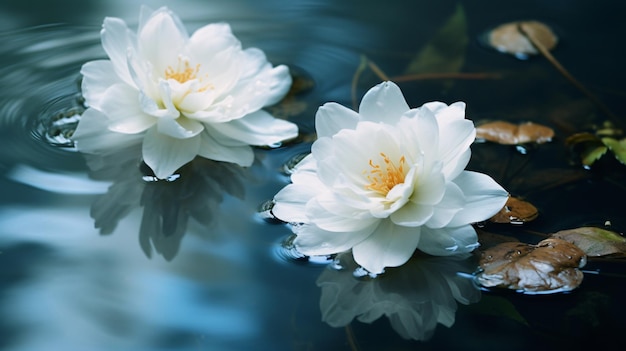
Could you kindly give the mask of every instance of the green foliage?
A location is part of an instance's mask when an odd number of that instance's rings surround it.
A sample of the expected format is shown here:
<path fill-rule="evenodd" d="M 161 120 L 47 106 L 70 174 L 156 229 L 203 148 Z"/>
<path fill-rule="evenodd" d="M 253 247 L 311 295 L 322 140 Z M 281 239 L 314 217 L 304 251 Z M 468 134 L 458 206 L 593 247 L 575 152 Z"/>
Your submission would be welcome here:
<path fill-rule="evenodd" d="M 455 13 L 451 16 L 428 43 L 415 57 L 409 64 L 404 74 L 443 73 L 459 72 L 463 65 L 465 60 L 465 54 L 469 39 L 467 33 L 467 23 L 463 6 L 458 4 Z"/>

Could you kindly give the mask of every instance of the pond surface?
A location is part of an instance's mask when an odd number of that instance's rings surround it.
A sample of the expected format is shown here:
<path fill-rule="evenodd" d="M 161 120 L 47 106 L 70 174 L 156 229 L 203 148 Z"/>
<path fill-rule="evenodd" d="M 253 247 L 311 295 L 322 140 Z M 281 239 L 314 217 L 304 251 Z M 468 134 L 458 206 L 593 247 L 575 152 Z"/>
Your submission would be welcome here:
<path fill-rule="evenodd" d="M 531 295 L 479 290 L 467 276 L 477 269 L 474 259 L 435 259 L 418 256 L 380 279 L 354 278 L 349 257 L 334 261 L 302 258 L 282 244 L 291 234 L 289 227 L 267 217 L 262 206 L 290 180 L 283 166 L 298 155 L 309 151 L 315 110 L 331 100 L 349 106 L 380 79 L 371 69 L 358 70 L 365 57 L 391 77 L 404 76 L 410 63 L 460 8 L 466 21 L 461 34 L 469 40 L 457 57 L 457 72 L 485 73 L 479 78 L 410 80 L 399 83 L 411 107 L 433 100 L 468 103 L 467 117 L 477 122 L 485 120 L 533 121 L 553 127 L 557 136 L 549 143 L 520 149 L 488 143 L 474 145 L 470 168 L 489 174 L 513 194 L 533 203 L 540 210 L 538 219 L 520 226 L 486 224 L 484 230 L 533 243 L 556 231 L 589 225 L 606 226 L 621 234 L 626 228 L 626 167 L 608 158 L 588 171 L 573 163 L 564 138 L 611 119 L 540 56 L 524 61 L 485 48 L 479 39 L 486 30 L 510 20 L 535 19 L 552 25 L 561 40 L 552 54 L 618 117 L 612 122 L 626 124 L 626 72 L 623 68 L 626 5 L 613 1 L 515 1 L 498 4 L 488 1 L 295 1 L 144 1 L 153 8 L 166 4 L 182 18 L 190 31 L 210 22 L 227 21 L 245 46 L 262 48 L 273 64 L 288 64 L 303 90 L 271 111 L 300 125 L 303 141 L 272 149 L 257 149 L 255 164 L 247 169 L 199 159 L 181 169 L 180 178 L 170 182 L 147 180 L 131 149 L 108 159 L 87 158 L 75 151 L 67 138 L 82 111 L 78 73 L 83 62 L 105 57 L 98 36 L 104 16 L 123 17 L 133 29 L 141 3 L 134 1 L 5 1 L 0 6 L 0 170 L 0 350 L 479 350 L 500 348 L 509 350 L 602 348 L 620 341 L 623 324 L 626 261 L 590 258 L 581 287 L 569 294 Z M 89 171 L 93 161 L 105 165 L 103 172 Z"/>

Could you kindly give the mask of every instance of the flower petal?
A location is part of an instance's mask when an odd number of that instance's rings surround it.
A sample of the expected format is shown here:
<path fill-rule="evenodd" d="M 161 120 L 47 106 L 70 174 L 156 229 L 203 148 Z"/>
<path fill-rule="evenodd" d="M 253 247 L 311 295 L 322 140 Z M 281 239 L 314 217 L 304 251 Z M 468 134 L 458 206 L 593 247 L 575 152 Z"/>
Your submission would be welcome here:
<path fill-rule="evenodd" d="M 404 113 L 410 109 L 405 100 L 403 95 L 398 86 L 394 82 L 386 81 L 370 89 L 363 97 L 359 109 L 359 113 L 363 120 L 367 120 L 377 122 L 382 122 L 390 124 L 395 124 Z"/>
<path fill-rule="evenodd" d="M 490 177 L 484 174 L 470 171 L 464 171 L 453 181 L 464 193 L 466 203 L 462 210 L 457 213 L 448 225 L 455 226 L 479 222 L 488 219 L 502 209 L 506 202 L 509 196 L 508 192 L 504 189 Z"/>
<path fill-rule="evenodd" d="M 203 124 L 193 120 L 188 119 L 184 117 L 181 117 L 176 119 L 162 118 L 158 120 L 157 128 L 160 133 L 167 135 L 174 138 L 181 139 L 185 139 L 193 137 L 197 135 L 202 132 L 204 128 Z"/>
<path fill-rule="evenodd" d="M 165 178 L 171 175 L 178 169 L 185 164 L 193 160 L 198 153 L 201 141 L 199 136 L 186 139 L 179 139 L 168 136 L 158 132 L 157 128 L 153 127 L 148 130 L 144 138 L 142 150 L 144 161 L 154 172 L 156 176 L 161 179 Z"/>
<path fill-rule="evenodd" d="M 272 212 L 276 218 L 286 222 L 295 223 L 309 223 L 308 217 L 306 215 L 306 206 L 307 202 L 318 194 L 319 189 L 305 185 L 293 184 L 289 184 L 278 192 L 274 197 L 274 207 L 272 208 Z"/>
<path fill-rule="evenodd" d="M 306 208 L 306 214 L 310 222 L 314 224 L 318 227 L 323 230 L 335 232 L 346 232 L 359 231 L 366 227 L 374 225 L 379 219 L 374 217 L 368 216 L 367 212 L 359 211 L 355 211 L 355 216 L 344 215 L 351 209 L 347 208 L 340 208 L 342 204 L 330 202 L 323 204 L 319 202 L 329 199 L 322 197 L 320 198 L 316 197 L 307 203 Z M 325 206 L 337 209 L 340 213 L 330 212 L 324 207 Z"/>
<path fill-rule="evenodd" d="M 104 49 L 111 61 L 117 76 L 129 85 L 134 87 L 134 83 L 129 72 L 127 61 L 127 56 L 129 49 L 133 47 L 136 40 L 135 34 L 128 29 L 125 22 L 122 19 L 113 17 L 106 17 L 103 23 L 103 27 L 101 31 L 101 41 Z"/>
<path fill-rule="evenodd" d="M 188 35 L 184 26 L 178 17 L 167 8 L 163 7 L 154 12 L 145 24 L 139 28 L 137 37 L 139 53 L 145 59 L 150 61 L 153 65 L 155 71 L 163 74 L 169 66 L 175 67 L 179 56 L 183 53 L 183 49 L 187 43 L 188 39 Z"/>
<path fill-rule="evenodd" d="M 287 66 L 280 65 L 273 68 L 267 60 L 265 55 L 261 50 L 254 48 L 243 50 L 243 57 L 241 61 L 241 76 L 236 86 L 234 86 L 230 92 L 236 102 L 229 112 L 232 118 L 237 118 L 256 110 L 276 103 L 282 99 L 288 91 L 292 83 L 292 79 Z"/>
<path fill-rule="evenodd" d="M 107 89 L 111 86 L 122 82 L 116 73 L 112 63 L 108 60 L 96 60 L 85 63 L 82 67 L 80 73 L 82 74 L 81 91 L 84 98 L 88 106 L 100 109 L 102 105 L 102 99 Z"/>
<path fill-rule="evenodd" d="M 92 108 L 88 108 L 81 116 L 80 120 L 77 127 L 72 136 L 72 140 L 76 143 L 77 148 L 80 152 L 97 154 L 110 152 L 112 144 L 117 148 L 124 148 L 131 145 L 140 143 L 143 137 L 141 134 L 125 134 L 109 132 L 107 128 L 109 124 L 108 117 L 101 112 Z"/>
<path fill-rule="evenodd" d="M 156 123 L 156 119 L 146 114 L 141 109 L 137 97 L 137 91 L 133 88 L 123 83 L 112 85 L 105 93 L 102 98 L 101 111 L 109 118 L 109 124 L 108 128 L 113 131 L 120 133 L 131 134 L 140 133 L 151 127 Z"/>
<path fill-rule="evenodd" d="M 371 226 L 363 228 L 361 230 L 344 233 L 326 231 L 319 228 L 314 225 L 307 224 L 294 227 L 294 231 L 297 235 L 293 242 L 297 250 L 306 255 L 327 255 L 346 251 L 365 239 L 378 227 L 378 221 Z"/>
<path fill-rule="evenodd" d="M 455 183 L 449 182 L 442 187 L 445 189 L 445 195 L 434 207 L 434 214 L 425 225 L 431 228 L 439 228 L 450 225 L 451 220 L 466 206 L 466 200 L 464 195 L 460 188 Z M 463 225 L 469 223 L 461 223 L 453 226 Z"/>
<path fill-rule="evenodd" d="M 196 30 L 191 36 L 188 43 L 188 49 L 190 54 L 195 58 L 209 58 L 217 53 L 234 48 L 241 49 L 241 43 L 232 33 L 230 25 L 226 23 L 213 23 L 204 26 Z"/>
<path fill-rule="evenodd" d="M 434 213 L 434 209 L 432 205 L 417 204 L 417 203 L 409 201 L 403 206 L 399 209 L 391 214 L 390 218 L 392 222 L 398 225 L 409 227 L 415 227 L 420 226 L 424 224 L 432 217 Z"/>
<path fill-rule="evenodd" d="M 383 221 L 373 233 L 364 240 L 353 247 L 353 255 L 356 262 L 370 272 L 377 274 L 382 273 L 385 267 L 396 267 L 406 263 L 413 254 L 421 237 L 421 227 L 406 227 L 394 225 L 391 221 Z"/>
<path fill-rule="evenodd" d="M 439 122 L 440 130 L 440 140 L 445 142 L 440 142 L 438 159 L 442 161 L 444 166 L 443 171 L 447 179 L 451 180 L 457 175 L 454 171 L 465 167 L 470 158 L 466 155 L 470 146 L 475 140 L 476 131 L 472 121 L 463 119 L 464 120 L 456 120 L 449 123 L 443 123 Z M 442 120 L 438 117 L 438 121 Z"/>
<path fill-rule="evenodd" d="M 266 111 L 260 110 L 231 121 L 212 125 L 218 132 L 233 139 L 247 144 L 260 146 L 271 145 L 290 139 L 295 138 L 298 134 L 298 127 L 293 123 L 283 120 L 275 118 Z"/>
<path fill-rule="evenodd" d="M 418 244 L 418 249 L 428 254 L 438 256 L 448 256 L 463 253 L 472 252 L 478 245 L 477 233 L 471 225 L 465 225 L 458 227 L 447 227 L 434 229 L 424 226 L 421 227 L 422 231 L 422 235 Z"/>
<path fill-rule="evenodd" d="M 333 102 L 329 102 L 320 107 L 317 112 L 315 118 L 315 127 L 318 138 L 325 137 L 329 137 L 337 133 L 342 129 L 355 129 L 360 117 L 358 113 L 339 104 Z"/>

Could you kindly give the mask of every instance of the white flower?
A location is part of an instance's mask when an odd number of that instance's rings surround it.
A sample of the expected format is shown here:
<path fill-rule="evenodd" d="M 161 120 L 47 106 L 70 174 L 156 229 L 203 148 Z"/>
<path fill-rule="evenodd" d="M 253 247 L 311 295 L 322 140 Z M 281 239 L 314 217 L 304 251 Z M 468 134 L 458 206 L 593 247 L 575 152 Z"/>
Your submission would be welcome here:
<path fill-rule="evenodd" d="M 102 45 L 110 59 L 87 62 L 82 68 L 82 92 L 89 107 L 82 116 L 73 138 L 79 150 L 86 153 L 103 154 L 111 149 L 141 142 L 143 159 L 159 178 L 167 177 L 197 156 L 247 166 L 253 162 L 254 156 L 251 145 L 270 145 L 297 136 L 297 126 L 289 122 L 277 119 L 261 109 L 277 102 L 285 95 L 292 82 L 287 66 L 272 67 L 261 50 L 254 48 L 242 50 L 241 44 L 232 33 L 228 24 L 220 23 L 206 25 L 189 36 L 179 18 L 165 7 L 153 12 L 143 6 L 137 33 L 128 29 L 124 21 L 118 18 L 105 18 L 101 33 Z"/>
<path fill-rule="evenodd" d="M 472 122 L 464 118 L 465 103 L 458 102 L 449 106 L 440 102 L 427 103 L 420 108 L 410 109 L 397 85 L 391 82 L 384 82 L 368 91 L 361 102 L 358 113 L 335 103 L 327 103 L 318 110 L 315 121 L 318 138 L 312 145 L 312 153 L 300 162 L 291 177 L 292 182 L 275 195 L 274 215 L 284 221 L 299 224 L 292 227 L 297 236 L 293 243 L 299 251 L 307 255 L 328 255 L 352 249 L 355 261 L 372 273 L 381 273 L 385 268 L 403 265 L 417 249 L 432 255 L 442 256 L 470 252 L 478 245 L 476 232 L 470 224 L 487 219 L 500 210 L 507 200 L 508 193 L 487 175 L 464 170 L 470 158 L 470 147 L 475 137 L 475 129 Z"/>

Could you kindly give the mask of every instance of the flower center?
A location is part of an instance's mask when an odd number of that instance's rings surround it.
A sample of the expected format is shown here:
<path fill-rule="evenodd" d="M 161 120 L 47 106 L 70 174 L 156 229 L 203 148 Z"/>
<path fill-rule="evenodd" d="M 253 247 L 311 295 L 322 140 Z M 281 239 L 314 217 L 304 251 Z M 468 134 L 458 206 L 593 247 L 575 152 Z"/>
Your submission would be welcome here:
<path fill-rule="evenodd" d="M 197 75 L 200 68 L 200 64 L 196 64 L 194 68 L 191 67 L 189 61 L 185 60 L 183 65 L 183 62 L 179 56 L 178 63 L 175 70 L 172 66 L 168 66 L 165 71 L 165 79 L 173 79 L 177 81 L 181 84 L 193 79 L 197 79 Z"/>
<path fill-rule="evenodd" d="M 196 79 L 202 84 L 202 79 L 207 77 L 198 77 L 198 75 L 201 65 L 197 63 L 193 68 L 190 64 L 188 60 L 184 60 L 179 57 L 178 59 L 178 63 L 176 67 L 168 66 L 165 71 L 165 79 L 172 79 L 177 81 L 182 84 L 188 81 Z M 211 84 L 208 83 L 201 86 L 197 91 L 205 91 L 212 88 Z"/>
<path fill-rule="evenodd" d="M 374 191 L 384 196 L 386 196 L 390 190 L 397 185 L 404 183 L 406 167 L 405 168 L 406 163 L 405 156 L 401 156 L 397 166 L 385 153 L 380 153 L 383 159 L 383 165 L 379 164 L 375 164 L 370 158 L 369 163 L 370 169 L 367 178 L 370 184 L 366 185 L 365 189 Z M 364 174 L 368 173 L 367 169 Z"/>

